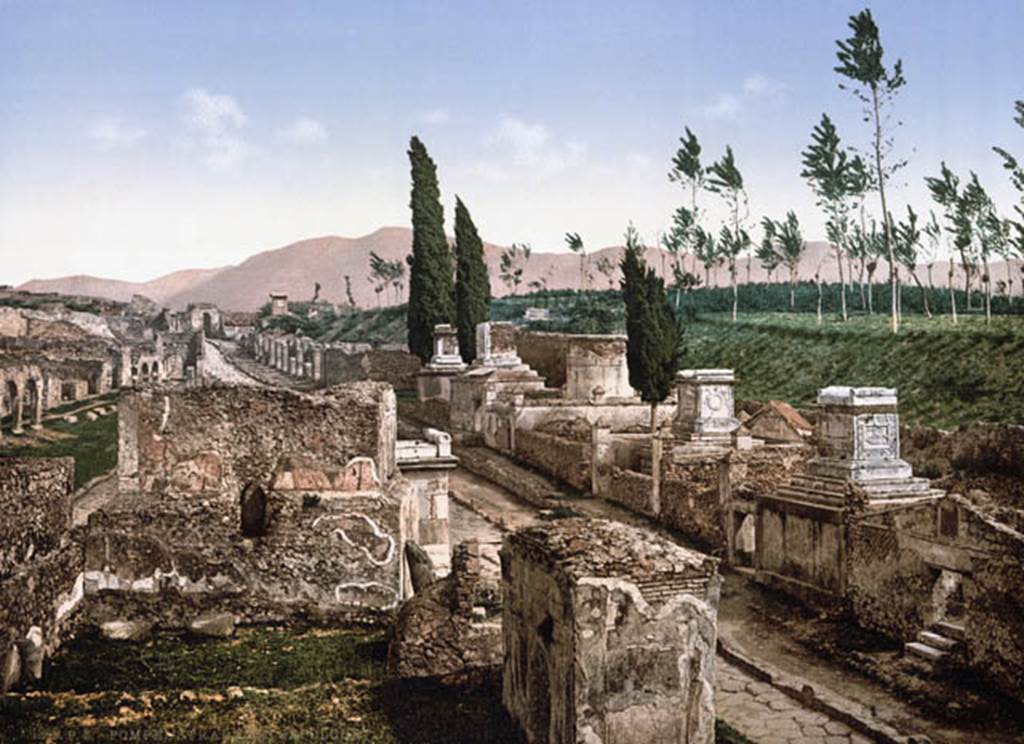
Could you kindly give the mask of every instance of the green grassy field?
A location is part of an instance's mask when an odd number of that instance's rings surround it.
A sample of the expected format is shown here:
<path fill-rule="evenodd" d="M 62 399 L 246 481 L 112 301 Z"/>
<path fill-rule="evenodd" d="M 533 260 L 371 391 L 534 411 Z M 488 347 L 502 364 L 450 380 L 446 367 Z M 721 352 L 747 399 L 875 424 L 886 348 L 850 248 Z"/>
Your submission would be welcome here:
<path fill-rule="evenodd" d="M 51 457 L 72 456 L 75 461 L 75 489 L 79 488 L 93 478 L 115 468 L 117 461 L 117 415 L 113 413 L 90 422 L 84 415 L 79 415 L 77 423 L 68 423 L 62 420 L 45 422 L 46 431 L 57 433 L 61 438 L 49 440 L 36 437 L 31 432 L 22 437 L 13 436 L 7 431 L 0 443 L 0 456 Z"/>
<path fill-rule="evenodd" d="M 386 644 L 382 633 L 362 630 L 284 630 L 276 628 L 244 628 L 231 640 L 200 640 L 165 632 L 142 644 L 106 641 L 87 634 L 63 649 L 47 669 L 42 687 L 26 694 L 0 696 L 0 741 L 104 741 L 337 742 L 357 744 L 519 742 L 514 726 L 501 707 L 499 681 L 494 679 L 475 686 L 446 687 L 433 682 L 388 679 L 385 675 Z M 717 740 L 723 744 L 752 744 L 720 722 Z"/>

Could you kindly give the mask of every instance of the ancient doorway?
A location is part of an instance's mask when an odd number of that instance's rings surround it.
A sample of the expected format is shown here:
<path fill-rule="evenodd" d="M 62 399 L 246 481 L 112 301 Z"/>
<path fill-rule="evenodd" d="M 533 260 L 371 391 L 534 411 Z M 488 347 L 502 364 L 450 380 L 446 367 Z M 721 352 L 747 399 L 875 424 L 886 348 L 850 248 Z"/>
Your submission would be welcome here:
<path fill-rule="evenodd" d="M 213 336 L 213 326 L 212 317 L 209 312 L 203 312 L 202 317 L 202 321 L 204 334 L 208 337 Z"/>
<path fill-rule="evenodd" d="M 42 411 L 42 393 L 40 383 L 34 378 L 30 378 L 25 386 L 24 403 L 23 411 L 27 410 L 30 420 L 30 425 L 35 428 L 41 427 Z"/>

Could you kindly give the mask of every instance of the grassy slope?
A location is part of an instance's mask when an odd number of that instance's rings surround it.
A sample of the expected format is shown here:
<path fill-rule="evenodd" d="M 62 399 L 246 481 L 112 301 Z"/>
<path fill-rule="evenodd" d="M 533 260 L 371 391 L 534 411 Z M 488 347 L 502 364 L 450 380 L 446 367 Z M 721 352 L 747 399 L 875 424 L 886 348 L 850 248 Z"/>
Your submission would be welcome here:
<path fill-rule="evenodd" d="M 87 635 L 64 648 L 47 671 L 42 689 L 28 694 L 0 696 L 0 741 L 58 739 L 62 741 L 184 741 L 267 742 L 314 741 L 393 744 L 399 742 L 518 742 L 513 725 L 500 704 L 500 686 L 495 680 L 474 687 L 445 687 L 429 682 L 386 679 L 384 672 L 386 649 L 382 634 L 355 630 L 286 631 L 272 628 L 246 628 L 230 640 L 198 640 L 174 634 L 161 634 L 143 644 L 109 642 Z M 744 738 L 719 723 L 719 741 L 728 744 L 750 744 Z"/>
<path fill-rule="evenodd" d="M 888 332 L 885 317 L 858 317 L 845 324 L 831 321 L 818 328 L 813 317 L 777 313 L 741 317 L 736 324 L 721 316 L 707 316 L 688 326 L 686 367 L 733 367 L 738 374 L 738 397 L 761 399 L 777 398 L 804 405 L 813 403 L 817 388 L 837 384 L 897 387 L 904 421 L 950 427 L 976 420 L 995 422 L 1024 422 L 1024 321 L 998 317 L 987 328 L 979 317 L 964 318 L 957 327 L 945 319 L 908 318 L 898 337 Z"/>

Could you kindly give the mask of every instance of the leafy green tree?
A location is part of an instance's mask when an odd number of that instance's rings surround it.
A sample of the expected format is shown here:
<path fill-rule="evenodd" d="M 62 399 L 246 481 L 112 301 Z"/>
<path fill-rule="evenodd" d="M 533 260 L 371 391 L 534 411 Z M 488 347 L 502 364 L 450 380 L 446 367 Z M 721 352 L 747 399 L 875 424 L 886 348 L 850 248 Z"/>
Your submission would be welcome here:
<path fill-rule="evenodd" d="M 977 265 L 971 218 L 966 210 L 967 204 L 962 198 L 959 177 L 942 161 L 939 176 L 927 177 L 925 181 L 934 201 L 943 208 L 947 230 L 953 238 L 954 246 L 958 252 L 965 275 L 964 286 L 967 311 L 971 309 L 971 298 L 972 276 Z M 952 284 L 952 260 L 950 280 Z"/>
<path fill-rule="evenodd" d="M 710 273 L 712 267 L 716 267 L 720 262 L 720 254 L 716 238 L 712 233 L 705 231 L 702 227 L 697 227 L 694 232 L 695 239 L 694 248 L 694 252 L 696 257 L 701 263 L 705 271 L 705 286 L 711 287 Z M 716 273 L 716 285 L 717 283 L 717 271 Z"/>
<path fill-rule="evenodd" d="M 669 395 L 674 385 L 675 377 L 684 353 L 683 343 L 683 328 L 673 311 L 666 293 L 663 280 L 643 259 L 644 248 L 634 227 L 630 224 L 625 235 L 626 246 L 621 265 L 627 339 L 627 359 L 630 384 L 651 407 L 651 433 L 655 432 L 657 424 L 657 405 Z"/>
<path fill-rule="evenodd" d="M 410 273 L 407 321 L 409 349 L 425 363 L 431 358 L 433 351 L 433 330 L 435 325 L 452 322 L 454 317 L 453 272 L 451 251 L 444 230 L 444 220 L 435 164 L 419 138 L 413 136 L 408 153 L 411 165 L 412 182 L 411 201 L 413 236 L 412 252 L 409 258 Z"/>
<path fill-rule="evenodd" d="M 852 32 L 850 38 L 836 41 L 838 65 L 833 70 L 852 82 L 852 93 L 862 105 L 865 120 L 872 125 L 871 146 L 874 163 L 874 186 L 879 192 L 883 222 L 883 242 L 890 269 L 891 309 L 891 329 L 894 334 L 900 329 L 897 307 L 896 263 L 894 253 L 892 226 L 886 200 L 886 184 L 896 171 L 905 166 L 906 160 L 891 160 L 894 140 L 890 110 L 899 91 L 905 84 L 901 60 L 897 60 L 890 70 L 883 64 L 884 49 L 880 41 L 879 30 L 868 8 L 849 18 L 848 25 Z M 842 83 L 840 89 L 848 89 Z"/>
<path fill-rule="evenodd" d="M 771 283 L 771 277 L 781 264 L 781 256 L 776 252 L 774 243 L 770 237 L 766 234 L 762 241 L 756 248 L 755 255 L 762 267 L 766 270 L 768 278 L 768 283 Z"/>
<path fill-rule="evenodd" d="M 840 282 L 841 314 L 844 321 L 848 320 L 843 262 L 843 256 L 848 243 L 849 221 L 849 201 L 856 186 L 855 176 L 852 172 L 847 154 L 841 147 L 837 130 L 827 114 L 823 114 L 821 121 L 812 131 L 811 143 L 802 154 L 803 170 L 801 174 L 809 183 L 817 198 L 817 204 L 826 213 L 826 229 L 835 250 Z"/>
<path fill-rule="evenodd" d="M 456 196 L 455 219 L 455 254 L 456 258 L 455 313 L 460 352 L 464 361 L 469 362 L 476 358 L 476 325 L 489 319 L 491 295 L 489 273 L 484 259 L 483 244 L 469 212 L 462 200 Z"/>
<path fill-rule="evenodd" d="M 514 243 L 500 255 L 499 276 L 510 290 L 512 295 L 516 295 L 520 284 L 522 283 L 525 267 L 531 256 L 532 250 L 528 244 L 520 244 Z"/>
<path fill-rule="evenodd" d="M 733 297 L 732 312 L 732 320 L 737 321 L 738 300 L 737 257 L 751 245 L 750 237 L 743 224 L 749 214 L 748 200 L 744 186 L 744 179 L 736 164 L 731 146 L 727 146 L 724 156 L 709 167 L 706 186 L 709 190 L 722 196 L 728 208 L 730 224 L 724 225 L 719 235 L 718 253 L 728 264 Z"/>
<path fill-rule="evenodd" d="M 930 210 L 928 223 L 924 226 L 923 231 L 929 242 L 929 249 L 932 260 L 928 265 L 930 289 L 934 289 L 932 274 L 932 265 L 934 261 L 934 257 L 938 255 L 943 246 L 943 231 L 934 210 Z M 951 309 L 951 315 L 954 325 L 958 324 L 956 299 L 954 282 L 955 264 L 951 259 L 948 263 L 948 285 Z"/>
<path fill-rule="evenodd" d="M 679 207 L 673 217 L 673 228 L 662 240 L 663 245 L 673 257 L 673 275 L 681 275 L 680 261 L 686 253 L 693 252 L 695 260 L 700 258 L 697 254 L 698 229 L 700 228 L 702 215 L 697 202 L 697 195 L 704 189 L 707 171 L 701 162 L 702 148 L 695 134 L 687 126 L 678 149 L 672 160 L 672 167 L 668 175 L 669 182 L 678 183 L 689 196 L 689 205 Z M 706 275 L 714 260 L 705 264 Z M 714 247 L 713 240 L 710 246 L 706 243 L 703 248 Z M 677 291 L 676 304 L 678 309 L 679 295 Z"/>
<path fill-rule="evenodd" d="M 789 210 L 784 221 L 774 221 L 768 217 L 764 217 L 762 221 L 764 240 L 772 246 L 780 264 L 786 266 L 789 271 L 790 299 L 790 310 L 795 309 L 795 287 L 798 280 L 798 270 L 801 257 L 806 247 L 795 212 Z M 761 251 L 766 250 L 763 241 Z"/>

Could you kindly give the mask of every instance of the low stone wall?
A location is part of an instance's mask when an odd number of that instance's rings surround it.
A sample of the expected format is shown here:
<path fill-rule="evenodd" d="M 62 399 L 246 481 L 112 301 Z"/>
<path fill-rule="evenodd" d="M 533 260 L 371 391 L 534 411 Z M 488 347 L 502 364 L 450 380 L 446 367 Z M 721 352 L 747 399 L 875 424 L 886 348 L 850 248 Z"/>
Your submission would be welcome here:
<path fill-rule="evenodd" d="M 724 528 L 725 517 L 720 484 L 725 474 L 725 459 L 721 461 L 701 461 L 685 464 L 674 464 L 667 468 L 661 482 L 661 512 L 659 521 L 711 548 L 721 549 L 726 539 Z"/>
<path fill-rule="evenodd" d="M 609 480 L 609 488 L 607 492 L 600 495 L 610 501 L 618 503 L 635 512 L 649 516 L 656 516 L 651 507 L 651 497 L 653 489 L 653 477 L 631 470 L 619 468 L 613 466 Z"/>
<path fill-rule="evenodd" d="M 590 492 L 590 460 L 591 448 L 589 443 L 576 441 L 541 432 L 526 430 L 517 430 L 515 437 L 515 455 L 539 470 L 581 491 Z"/>
<path fill-rule="evenodd" d="M 416 389 L 416 376 L 421 367 L 420 359 L 406 351 L 374 349 L 350 354 L 341 349 L 325 348 L 322 373 L 324 384 L 329 387 L 336 384 L 366 380 L 391 384 L 395 389 Z"/>

